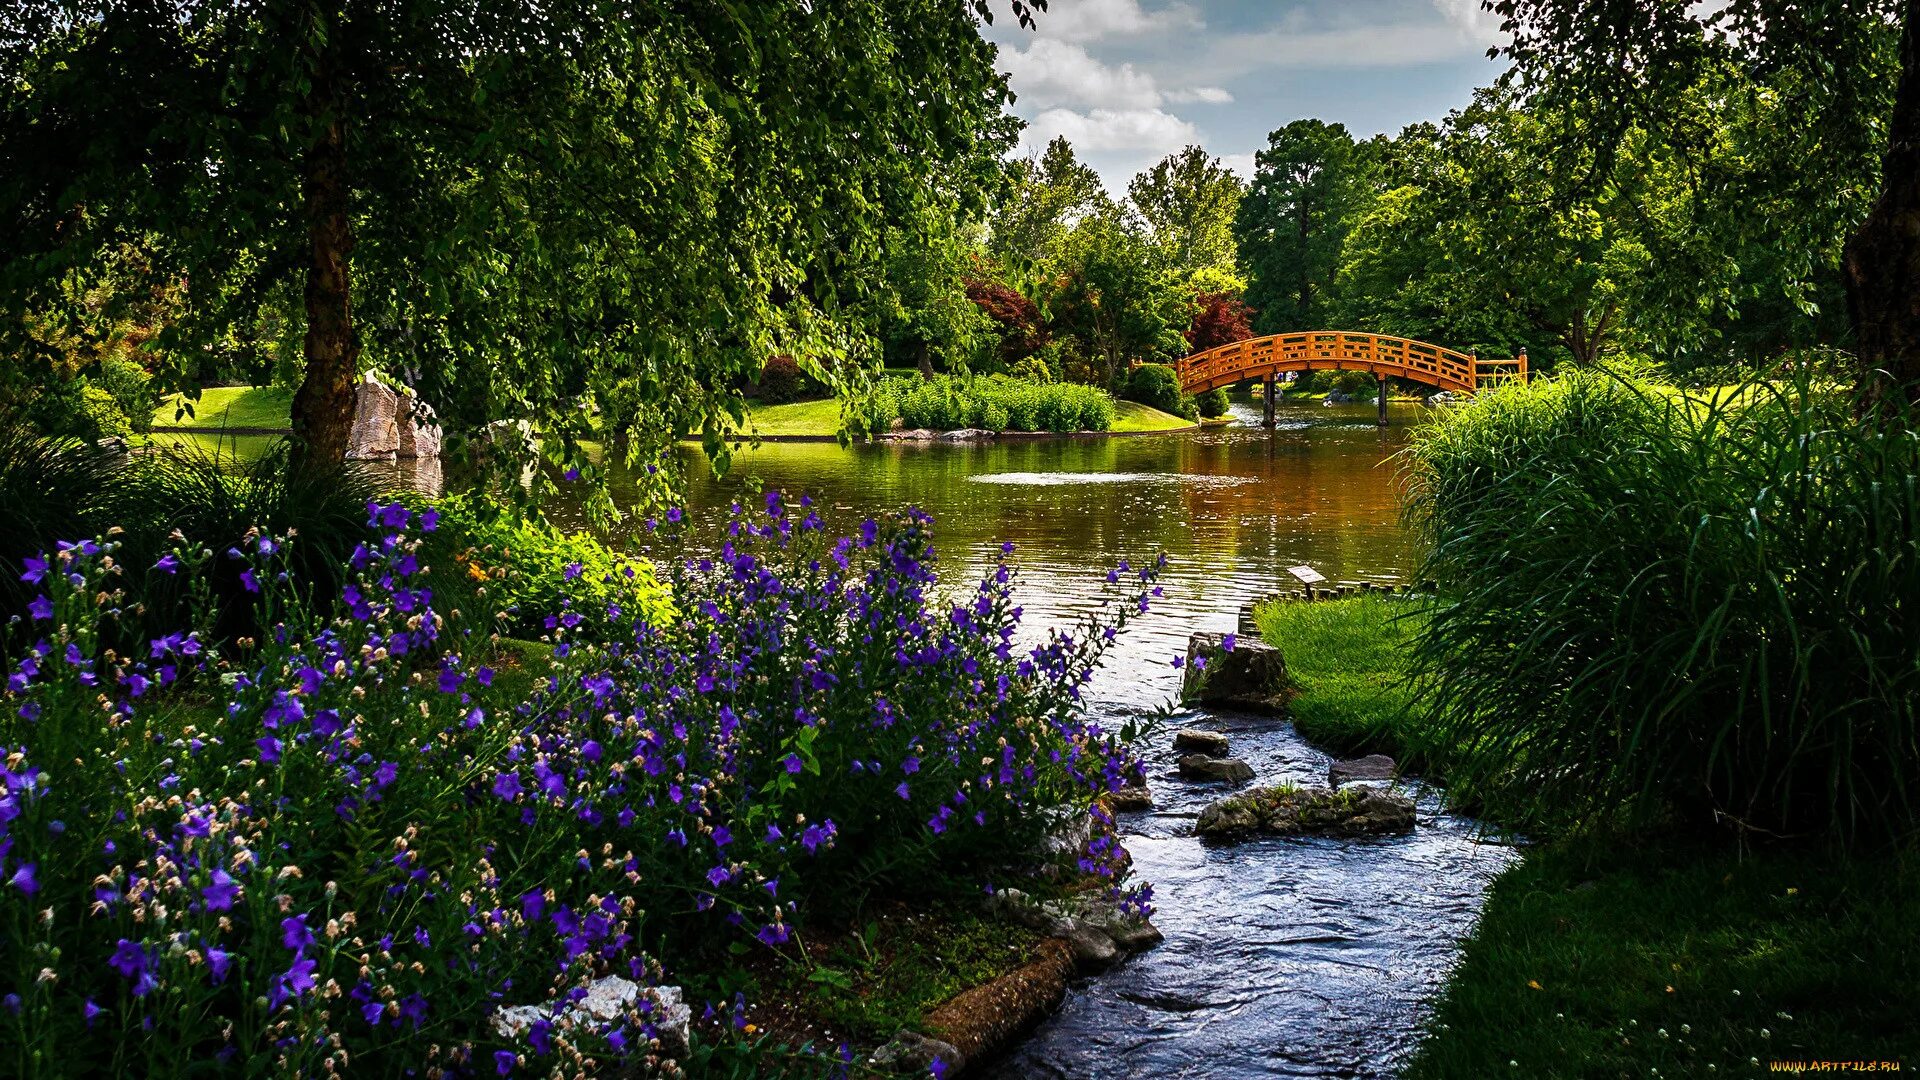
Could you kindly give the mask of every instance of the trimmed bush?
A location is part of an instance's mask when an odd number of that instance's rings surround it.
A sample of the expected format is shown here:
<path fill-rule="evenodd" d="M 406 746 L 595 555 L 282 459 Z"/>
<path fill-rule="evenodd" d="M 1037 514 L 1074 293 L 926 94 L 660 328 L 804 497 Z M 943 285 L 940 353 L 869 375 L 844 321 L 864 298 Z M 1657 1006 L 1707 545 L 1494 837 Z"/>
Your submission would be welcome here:
<path fill-rule="evenodd" d="M 1912 829 L 1920 803 L 1920 605 L 1920 438 L 1912 413 L 1863 421 L 1848 398 L 1819 390 L 1809 380 L 1748 384 L 1741 393 L 1706 403 L 1599 372 L 1575 372 L 1558 379 L 1499 389 L 1416 430 L 1407 458 L 1412 520 L 1432 547 L 1424 572 L 1445 590 L 1418 645 L 1418 677 L 1439 756 L 1463 793 L 1496 803 L 1525 822 L 1575 824 L 1667 813 L 1785 833 L 1898 834 Z"/>
<path fill-rule="evenodd" d="M 1179 414 L 1183 396 L 1177 374 L 1171 366 L 1160 364 L 1142 364 L 1133 369 L 1129 378 L 1126 395 L 1127 399 L 1170 413 Z"/>
<path fill-rule="evenodd" d="M 91 439 L 126 438 L 133 433 L 131 422 L 114 397 L 104 389 L 90 384 L 83 384 L 80 389 L 81 427 Z"/>
<path fill-rule="evenodd" d="M 1210 418 L 1222 417 L 1228 414 L 1230 405 L 1227 393 L 1224 388 L 1216 388 L 1195 396 L 1194 402 L 1200 416 Z"/>
<path fill-rule="evenodd" d="M 818 394 L 822 389 L 821 385 L 804 371 L 791 355 L 781 354 L 772 357 L 766 362 L 754 389 L 754 396 L 762 402 L 770 404 L 788 403 L 806 396 Z"/>
<path fill-rule="evenodd" d="M 89 381 L 110 395 L 135 432 L 146 432 L 150 427 L 158 402 L 151 389 L 152 377 L 143 367 L 132 361 L 119 358 L 106 358 L 88 376 Z"/>

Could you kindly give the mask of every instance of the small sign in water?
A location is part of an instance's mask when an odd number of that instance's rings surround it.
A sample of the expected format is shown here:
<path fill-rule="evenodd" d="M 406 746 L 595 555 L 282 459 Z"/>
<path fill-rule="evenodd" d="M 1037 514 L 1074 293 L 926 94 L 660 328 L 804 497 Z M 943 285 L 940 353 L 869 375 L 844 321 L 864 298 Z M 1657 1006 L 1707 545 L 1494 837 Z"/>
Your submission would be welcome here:
<path fill-rule="evenodd" d="M 1287 568 L 1287 572 L 1303 583 L 1309 585 L 1323 582 L 1327 579 L 1313 568 L 1307 565 L 1300 565 Z"/>

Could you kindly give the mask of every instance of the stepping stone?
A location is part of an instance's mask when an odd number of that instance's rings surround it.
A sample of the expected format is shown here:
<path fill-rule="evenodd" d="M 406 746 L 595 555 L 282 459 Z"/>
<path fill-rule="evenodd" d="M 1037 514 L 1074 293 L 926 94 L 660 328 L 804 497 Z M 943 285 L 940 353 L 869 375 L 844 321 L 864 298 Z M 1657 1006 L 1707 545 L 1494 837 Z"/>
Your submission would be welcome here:
<path fill-rule="evenodd" d="M 1389 782 L 1395 779 L 1396 764 L 1393 758 L 1380 754 L 1372 754 L 1359 758 L 1333 762 L 1329 768 L 1329 782 L 1336 787 L 1356 781 Z"/>
<path fill-rule="evenodd" d="M 1183 777 L 1193 780 L 1234 783 L 1239 783 L 1252 780 L 1256 774 L 1245 761 L 1235 758 L 1219 758 L 1198 754 L 1190 754 L 1179 758 L 1178 769 Z"/>
<path fill-rule="evenodd" d="M 1141 811 L 1153 809 L 1152 795 L 1145 785 L 1128 785 L 1106 795 L 1111 809 L 1116 812 L 1125 811 Z"/>
<path fill-rule="evenodd" d="M 1191 635 L 1184 668 L 1183 699 L 1203 705 L 1285 716 L 1289 684 L 1282 651 L 1255 638 L 1215 633 L 1198 633 Z M 1228 636 L 1234 637 L 1231 650 L 1226 647 Z"/>
<path fill-rule="evenodd" d="M 1198 729 L 1186 728 L 1175 732 L 1173 740 L 1173 748 L 1178 751 L 1204 754 L 1209 756 L 1222 757 L 1227 755 L 1229 747 L 1228 737 L 1222 733 Z"/>
<path fill-rule="evenodd" d="M 1345 837 L 1406 833 L 1415 825 L 1415 803 L 1403 795 L 1372 787 L 1343 789 L 1279 786 L 1252 789 L 1216 800 L 1202 809 L 1196 822 L 1196 835 L 1217 839 L 1257 833 L 1280 835 L 1323 835 Z"/>

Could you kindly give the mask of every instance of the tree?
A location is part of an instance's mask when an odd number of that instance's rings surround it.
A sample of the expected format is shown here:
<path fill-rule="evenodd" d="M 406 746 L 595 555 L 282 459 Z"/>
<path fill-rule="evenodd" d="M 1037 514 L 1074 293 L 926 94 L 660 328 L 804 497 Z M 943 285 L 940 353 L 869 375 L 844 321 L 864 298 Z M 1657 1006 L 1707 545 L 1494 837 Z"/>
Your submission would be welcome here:
<path fill-rule="evenodd" d="M 1173 273 L 1161 266 L 1151 245 L 1116 206 L 1111 205 L 1081 220 L 1065 238 L 1048 302 L 1054 338 L 1070 338 L 1083 369 L 1068 374 L 1115 389 L 1122 386 L 1133 362 L 1175 358 L 1186 352 L 1180 332 L 1189 324 L 1191 296 Z"/>
<path fill-rule="evenodd" d="M 1250 322 L 1254 313 L 1236 294 L 1229 292 L 1203 292 L 1195 296 L 1196 312 L 1183 336 L 1190 350 L 1197 352 L 1254 337 Z"/>
<path fill-rule="evenodd" d="M 1137 175 L 1129 185 L 1129 202 L 1146 226 L 1149 238 L 1174 268 L 1184 273 L 1208 267 L 1232 272 L 1237 264 L 1232 225 L 1245 188 L 1240 179 L 1199 146 L 1189 146 Z"/>
<path fill-rule="evenodd" d="M 1845 249 L 1844 278 L 1854 347 L 1874 392 L 1920 400 L 1920 4 L 1910 0 L 1735 0 L 1709 5 L 1668 3 L 1663 0 L 1486 0 L 1513 38 L 1502 51 L 1515 62 L 1508 81 L 1564 117 L 1563 190 L 1599 183 L 1631 130 L 1654 131 L 1683 154 L 1695 143 L 1688 96 L 1705 72 L 1728 65 L 1740 71 L 1764 93 L 1792 102 L 1792 113 L 1752 147 L 1770 188 L 1800 212 L 1754 225 L 1790 231 L 1771 237 L 1775 247 L 1813 246 L 1795 227 L 1805 218 L 1815 227 L 1848 204 L 1850 185 L 1878 158 L 1875 202 L 1856 222 Z M 1876 369 L 1889 374 L 1885 381 L 1869 377 Z"/>
<path fill-rule="evenodd" d="M 332 4 L 42 0 L 0 14 L 0 346 L 28 359 L 41 355 L 20 326 L 78 321 L 73 298 L 100 277 L 104 251 L 136 250 L 142 285 L 180 286 L 178 310 L 152 346 L 173 370 L 278 303 L 298 326 L 305 363 L 292 418 L 308 455 L 342 457 L 362 355 L 414 382 L 456 430 L 507 417 L 535 422 L 550 458 L 573 458 L 588 435 L 659 453 L 679 431 L 702 431 L 714 450 L 741 414 L 737 387 L 773 355 L 789 351 L 825 373 L 859 325 L 861 273 L 884 255 L 891 229 L 918 221 L 927 207 L 980 210 L 1014 131 L 1002 108 L 1008 94 L 973 20 L 985 2 L 848 0 L 687 6 L 662 0 L 508 0 L 476 6 L 441 0 L 337 0 Z"/>
<path fill-rule="evenodd" d="M 1070 143 L 1063 137 L 1055 137 L 1040 156 L 1022 159 L 1010 165 L 1010 189 L 990 218 L 988 251 L 1003 268 L 1017 276 L 1059 259 L 1061 245 L 1077 221 L 1112 205 L 1096 172 L 1079 161 Z"/>
<path fill-rule="evenodd" d="M 1341 245 L 1352 222 L 1371 200 L 1371 181 L 1344 125 L 1301 119 L 1269 134 L 1269 146 L 1256 154 L 1256 175 L 1239 207 L 1233 228 L 1239 252 L 1251 280 L 1246 299 L 1258 312 L 1257 329 L 1264 333 L 1323 328 L 1322 302 L 1333 283 Z"/>

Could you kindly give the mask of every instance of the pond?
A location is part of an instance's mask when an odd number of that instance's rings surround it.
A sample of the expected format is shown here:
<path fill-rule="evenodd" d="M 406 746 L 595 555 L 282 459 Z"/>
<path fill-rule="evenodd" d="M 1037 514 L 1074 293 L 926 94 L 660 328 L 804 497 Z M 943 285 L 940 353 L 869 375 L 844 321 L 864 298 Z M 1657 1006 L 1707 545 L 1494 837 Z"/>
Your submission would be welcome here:
<path fill-rule="evenodd" d="M 859 516 L 914 504 L 933 514 L 947 582 L 967 583 L 1011 540 L 1031 630 L 1071 621 L 1100 602 L 1103 572 L 1118 561 L 1169 554 L 1164 600 L 1122 638 L 1091 689 L 1092 708 L 1115 719 L 1169 702 L 1179 677 L 1170 663 L 1194 630 L 1234 630 L 1243 606 L 1284 586 L 1286 566 L 1310 564 L 1332 579 L 1399 580 L 1411 573 L 1415 550 L 1398 523 L 1394 455 L 1421 414 L 1417 406 L 1395 406 L 1388 430 L 1377 429 L 1372 407 L 1285 407 L 1271 435 L 1244 404 L 1236 427 L 1160 436 L 951 445 L 886 444 L 848 449 L 822 444 L 772 444 L 740 453 L 725 480 L 695 479 L 688 503 L 697 520 L 715 520 L 757 484 L 815 496 L 835 526 L 850 527 Z M 1179 780 L 1163 735 L 1145 750 L 1156 811 L 1121 817 L 1139 877 L 1153 883 L 1164 944 L 1072 989 L 1067 1004 L 1006 1059 L 983 1071 L 999 1080 L 1028 1077 L 1390 1077 L 1417 1040 L 1423 1002 L 1439 987 L 1488 881 L 1509 861 L 1508 849 L 1478 843 L 1472 822 L 1441 813 L 1436 797 L 1423 793 L 1420 825 L 1411 836 L 1377 841 L 1269 840 L 1222 848 L 1203 845 L 1191 835 L 1193 817 L 1221 789 Z M 1182 719 L 1219 725 L 1264 781 L 1324 782 L 1328 759 L 1281 722 L 1249 716 L 1185 714 Z"/>

